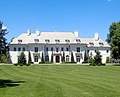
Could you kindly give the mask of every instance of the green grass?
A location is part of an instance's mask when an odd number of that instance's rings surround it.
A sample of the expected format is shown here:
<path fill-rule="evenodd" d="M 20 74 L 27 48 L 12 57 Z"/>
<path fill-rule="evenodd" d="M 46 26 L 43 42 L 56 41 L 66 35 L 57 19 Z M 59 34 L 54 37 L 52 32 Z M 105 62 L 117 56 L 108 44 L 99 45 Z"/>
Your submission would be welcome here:
<path fill-rule="evenodd" d="M 104 67 L 96 66 L 86 66 L 74 65 L 76 66 L 71 65 L 67 66 L 68 65 L 47 65 L 43 66 L 38 65 L 26 66 L 12 66 L 6 65 L 8 66 L 2 65 L 0 67 L 0 81 L 1 79 L 0 88 L 0 97 L 120 97 L 120 67 L 118 66 L 102 66 Z"/>

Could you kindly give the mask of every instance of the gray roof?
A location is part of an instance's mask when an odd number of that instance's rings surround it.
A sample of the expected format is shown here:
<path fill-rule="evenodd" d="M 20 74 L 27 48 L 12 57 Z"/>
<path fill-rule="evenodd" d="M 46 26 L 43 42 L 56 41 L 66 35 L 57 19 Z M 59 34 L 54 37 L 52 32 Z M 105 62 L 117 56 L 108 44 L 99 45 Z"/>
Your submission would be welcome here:
<path fill-rule="evenodd" d="M 101 46 L 99 43 L 100 43 L 100 42 L 104 44 L 102 46 L 107 47 L 110 47 L 106 42 L 101 40 L 102 39 L 98 39 L 97 41 L 93 38 L 81 38 L 77 37 L 71 32 L 42 32 L 40 33 L 24 33 L 20 35 L 16 38 L 13 39 L 11 43 L 10 41 L 10 44 L 19 44 L 18 39 L 19 40 L 23 40 L 22 41 L 20 44 L 26 44 L 35 43 L 35 40 L 38 40 L 37 43 L 46 43 L 46 40 L 49 40 L 49 44 L 56 44 L 56 40 L 59 40 L 59 44 L 66 44 L 66 39 L 67 41 L 68 39 L 70 44 L 77 43 L 79 42 L 80 44 L 84 44 L 88 45 L 89 48 L 91 45 L 88 43 L 93 42 L 91 43 L 95 44 L 91 46 Z M 80 40 L 80 43 L 79 41 L 75 41 L 78 40 Z"/>

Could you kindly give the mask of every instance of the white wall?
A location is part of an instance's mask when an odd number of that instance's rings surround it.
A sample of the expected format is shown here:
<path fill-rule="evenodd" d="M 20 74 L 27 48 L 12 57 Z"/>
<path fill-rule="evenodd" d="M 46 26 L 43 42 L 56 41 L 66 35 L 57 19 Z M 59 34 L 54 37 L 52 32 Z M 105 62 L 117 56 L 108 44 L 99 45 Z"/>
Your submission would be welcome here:
<path fill-rule="evenodd" d="M 30 50 L 32 62 L 34 62 L 34 55 L 38 55 L 40 56 L 39 58 L 39 62 L 37 63 L 41 62 L 42 52 L 44 52 L 46 46 L 47 48 L 48 46 L 48 51 L 49 52 L 45 53 L 49 55 L 49 61 L 51 61 L 51 53 L 52 55 L 51 47 L 53 47 L 53 53 L 57 52 L 56 51 L 56 47 L 60 48 L 59 49 L 59 52 L 57 53 L 61 53 L 63 54 L 62 50 L 61 52 L 61 47 L 65 48 L 64 49 L 65 57 L 65 61 L 66 59 L 66 57 L 68 54 L 71 62 L 71 52 L 73 52 L 73 54 L 75 62 L 76 62 L 76 52 L 77 54 L 76 48 L 79 47 L 80 47 L 80 52 L 82 55 L 80 62 L 81 64 L 84 60 L 84 53 L 86 49 L 86 51 L 89 50 L 89 56 L 92 51 L 93 56 L 94 56 L 96 55 L 95 50 L 99 50 L 102 56 L 102 62 L 105 63 L 106 61 L 106 57 L 109 57 L 110 55 L 110 48 L 104 47 L 98 47 L 100 48 L 96 47 L 86 47 L 86 45 L 76 44 L 71 44 L 70 46 L 70 52 L 68 51 L 66 51 L 66 47 L 69 47 L 69 45 L 67 44 L 50 44 L 52 45 L 48 44 L 47 45 L 41 44 L 31 44 L 27 45 L 17 44 L 15 45 L 10 45 L 10 54 L 12 62 L 13 63 L 17 63 L 18 55 L 22 52 L 20 51 L 19 53 L 18 48 L 19 46 L 21 49 L 21 51 L 24 46 L 26 50 L 25 52 L 24 50 L 24 52 L 26 56 L 27 61 L 28 63 L 28 54 Z M 34 48 L 37 47 L 38 47 L 38 52 L 34 52 Z M 14 47 L 16 47 L 17 51 L 14 51 Z M 106 49 L 107 50 L 109 50 L 108 54 L 107 52 Z"/>

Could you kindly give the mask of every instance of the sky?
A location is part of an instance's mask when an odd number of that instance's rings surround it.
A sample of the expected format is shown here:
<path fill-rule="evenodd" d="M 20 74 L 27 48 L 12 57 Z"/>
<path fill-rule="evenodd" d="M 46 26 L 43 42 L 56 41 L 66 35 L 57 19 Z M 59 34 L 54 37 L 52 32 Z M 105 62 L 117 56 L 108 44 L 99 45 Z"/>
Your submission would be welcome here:
<path fill-rule="evenodd" d="M 107 33 L 109 33 L 109 27 L 113 22 L 117 22 L 120 21 L 120 0 L 0 0 L 0 21 L 2 21 L 4 25 L 8 28 L 9 33 L 6 36 L 6 37 L 9 43 L 13 37 L 16 37 L 30 29 L 31 32 L 35 32 L 36 29 L 41 29 L 39 30 L 43 32 L 50 31 L 60 31 L 71 32 L 78 31 L 79 33 L 79 37 L 83 37 L 89 38 L 94 37 L 94 33 L 97 32 L 99 33 L 99 37 L 104 40 L 106 39 Z"/>

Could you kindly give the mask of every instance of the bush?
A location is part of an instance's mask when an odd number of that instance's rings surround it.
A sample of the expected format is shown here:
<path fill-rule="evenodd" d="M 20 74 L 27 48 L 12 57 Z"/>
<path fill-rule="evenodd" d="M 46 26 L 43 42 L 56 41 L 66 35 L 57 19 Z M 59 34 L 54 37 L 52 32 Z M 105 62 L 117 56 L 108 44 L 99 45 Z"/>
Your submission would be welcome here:
<path fill-rule="evenodd" d="M 99 51 L 97 51 L 95 56 L 94 57 L 93 61 L 92 62 L 91 64 L 90 62 L 90 66 L 105 66 L 105 64 L 102 64 L 102 58 L 101 57 L 103 56 L 101 56 Z"/>
<path fill-rule="evenodd" d="M 24 52 L 20 52 L 22 53 L 18 56 L 18 64 L 21 66 L 26 65 L 26 58 Z"/>
<path fill-rule="evenodd" d="M 14 66 L 18 66 L 18 64 L 13 64 Z"/>
<path fill-rule="evenodd" d="M 110 60 L 108 56 L 106 59 L 106 63 L 110 63 Z"/>
<path fill-rule="evenodd" d="M 30 66 L 32 64 L 29 63 L 27 64 L 26 65 L 26 66 Z"/>
<path fill-rule="evenodd" d="M 7 56 L 3 54 L 1 55 L 0 56 L 0 63 L 6 63 L 7 61 Z"/>

